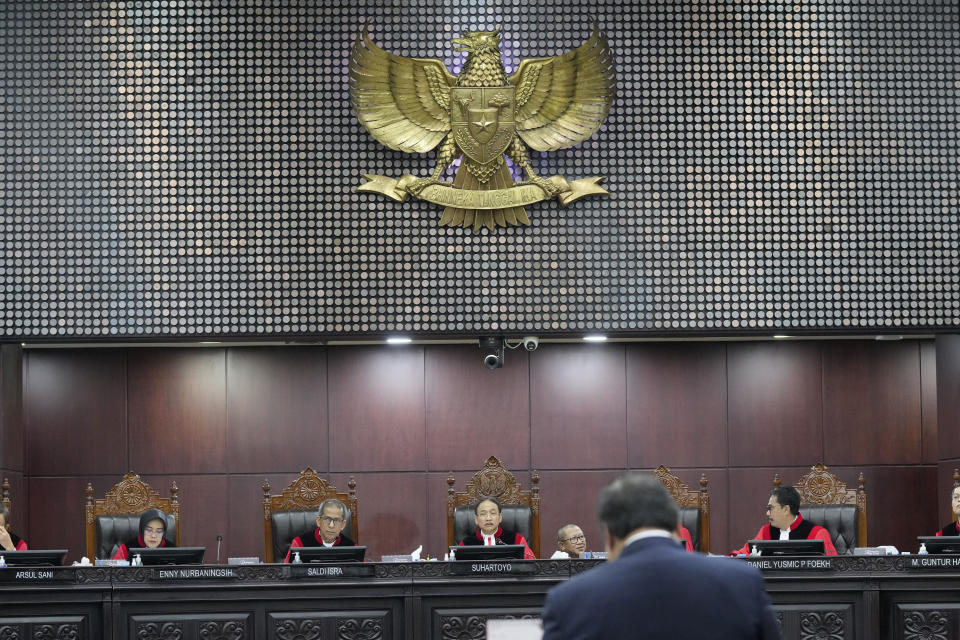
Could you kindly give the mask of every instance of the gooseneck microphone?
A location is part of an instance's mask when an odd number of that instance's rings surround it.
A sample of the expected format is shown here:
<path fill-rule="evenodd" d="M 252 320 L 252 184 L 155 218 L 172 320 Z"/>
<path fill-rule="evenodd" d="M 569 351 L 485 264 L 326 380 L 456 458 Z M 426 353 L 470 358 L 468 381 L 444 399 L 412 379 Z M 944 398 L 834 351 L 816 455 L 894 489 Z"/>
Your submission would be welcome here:
<path fill-rule="evenodd" d="M 220 551 L 222 539 L 222 535 L 218 535 L 216 536 L 217 544 L 217 552 L 216 561 L 219 566 L 220 563 Z"/>

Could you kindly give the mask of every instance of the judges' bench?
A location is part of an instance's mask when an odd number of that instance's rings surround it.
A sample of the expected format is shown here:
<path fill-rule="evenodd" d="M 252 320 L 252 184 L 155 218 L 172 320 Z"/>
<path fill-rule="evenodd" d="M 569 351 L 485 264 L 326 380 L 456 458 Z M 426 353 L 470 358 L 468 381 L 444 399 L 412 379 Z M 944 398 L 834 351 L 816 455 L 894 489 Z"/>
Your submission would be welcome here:
<path fill-rule="evenodd" d="M 527 562 L 362 564 L 324 567 L 298 565 L 216 566 L 169 568 L 60 568 L 44 570 L 0 569 L 0 637 L 152 640 L 213 638 L 250 639 L 334 638 L 341 640 L 478 640 L 484 638 L 484 622 L 491 617 L 537 617 L 548 588 L 594 566 L 597 561 L 542 561 Z M 955 638 L 960 625 L 960 558 L 931 556 L 845 557 L 740 561 L 757 562 L 764 574 L 786 638 L 845 640 Z"/>

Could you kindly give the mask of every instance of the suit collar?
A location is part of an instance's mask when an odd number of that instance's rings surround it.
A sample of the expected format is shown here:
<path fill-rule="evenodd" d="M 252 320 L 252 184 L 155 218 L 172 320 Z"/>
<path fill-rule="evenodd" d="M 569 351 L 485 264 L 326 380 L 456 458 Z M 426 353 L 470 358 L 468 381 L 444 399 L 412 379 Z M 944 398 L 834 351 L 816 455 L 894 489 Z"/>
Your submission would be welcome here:
<path fill-rule="evenodd" d="M 672 537 L 646 537 L 632 542 L 621 551 L 620 557 L 622 557 L 649 550 L 656 549 L 658 553 L 663 552 L 675 551 L 679 552 L 683 551 L 680 546 Z"/>

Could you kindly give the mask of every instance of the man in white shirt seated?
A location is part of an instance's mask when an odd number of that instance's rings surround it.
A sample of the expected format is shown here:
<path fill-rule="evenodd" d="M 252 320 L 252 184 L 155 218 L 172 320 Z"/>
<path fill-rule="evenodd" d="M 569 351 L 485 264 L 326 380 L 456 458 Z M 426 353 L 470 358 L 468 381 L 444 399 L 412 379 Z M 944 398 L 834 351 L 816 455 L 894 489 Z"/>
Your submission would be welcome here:
<path fill-rule="evenodd" d="M 586 550 L 586 538 L 581 528 L 575 524 L 567 524 L 559 529 L 557 535 L 557 545 L 558 549 L 550 558 L 555 559 L 578 558 L 582 557 Z"/>

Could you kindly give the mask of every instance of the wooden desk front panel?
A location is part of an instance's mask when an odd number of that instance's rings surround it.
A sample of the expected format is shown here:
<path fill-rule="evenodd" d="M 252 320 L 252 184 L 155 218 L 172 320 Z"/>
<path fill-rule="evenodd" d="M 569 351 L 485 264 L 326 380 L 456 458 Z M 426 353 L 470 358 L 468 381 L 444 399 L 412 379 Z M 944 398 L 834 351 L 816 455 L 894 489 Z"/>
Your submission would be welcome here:
<path fill-rule="evenodd" d="M 169 640 L 333 638 L 337 640 L 483 640 L 487 618 L 538 618 L 547 591 L 554 585 L 594 565 L 590 562 L 537 561 L 525 566 L 525 572 L 462 576 L 464 564 L 429 563 L 365 565 L 372 576 L 327 578 L 295 577 L 290 566 L 204 567 L 202 571 L 227 573 L 195 579 L 159 579 L 153 568 L 57 569 L 59 579 L 45 582 L 0 579 L 0 637 L 45 638 Z M 787 640 L 826 638 L 833 640 L 948 640 L 960 638 L 960 571 L 942 567 L 920 567 L 910 558 L 833 558 L 829 571 L 765 571 L 767 585 Z M 9 577 L 12 569 L 1 569 L 0 578 Z"/>

